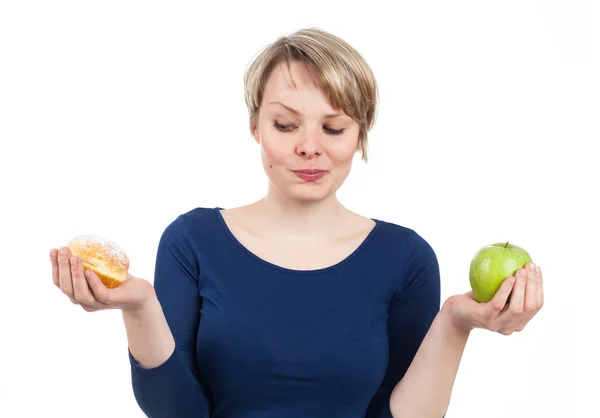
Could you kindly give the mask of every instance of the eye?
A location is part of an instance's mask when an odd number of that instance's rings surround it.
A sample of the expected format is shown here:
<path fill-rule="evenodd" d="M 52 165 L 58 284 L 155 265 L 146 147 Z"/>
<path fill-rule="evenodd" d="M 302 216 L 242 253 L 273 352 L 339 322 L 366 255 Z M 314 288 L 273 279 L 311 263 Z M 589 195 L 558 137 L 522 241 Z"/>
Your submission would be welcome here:
<path fill-rule="evenodd" d="M 282 125 L 280 124 L 276 121 L 273 126 L 277 129 L 282 132 L 289 132 L 289 129 L 293 127 L 292 125 Z M 324 131 L 329 134 L 332 135 L 342 135 L 345 130 L 346 129 L 341 129 L 337 130 L 326 127 L 324 127 Z"/>
<path fill-rule="evenodd" d="M 280 131 L 285 132 L 287 132 L 287 129 L 292 127 L 290 126 L 292 125 L 282 125 L 280 124 L 276 121 L 273 126 Z"/>
<path fill-rule="evenodd" d="M 334 135 L 341 135 L 344 131 L 344 129 L 336 130 L 325 127 L 324 126 L 324 130 L 328 133 Z"/>

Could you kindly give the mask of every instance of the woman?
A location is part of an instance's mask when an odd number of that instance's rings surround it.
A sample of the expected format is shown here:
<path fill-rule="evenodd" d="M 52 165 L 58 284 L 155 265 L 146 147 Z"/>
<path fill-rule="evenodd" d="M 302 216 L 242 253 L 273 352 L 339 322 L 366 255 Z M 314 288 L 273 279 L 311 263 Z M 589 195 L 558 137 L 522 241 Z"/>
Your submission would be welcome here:
<path fill-rule="evenodd" d="M 438 417 L 444 416 L 463 351 L 471 329 L 482 328 L 507 334 L 521 330 L 543 304 L 541 272 L 532 264 L 506 280 L 490 303 L 477 303 L 470 293 L 449 297 L 440 310 L 440 279 L 436 254 L 424 238 L 409 228 L 353 213 L 337 200 L 336 193 L 348 175 L 357 150 L 366 162 L 368 134 L 374 122 L 377 86 L 369 66 L 353 48 L 337 37 L 322 30 L 307 29 L 282 37 L 262 51 L 245 72 L 245 98 L 249 110 L 250 132 L 260 147 L 263 166 L 269 180 L 265 198 L 235 209 L 196 208 L 177 217 L 165 230 L 159 242 L 153 287 L 148 281 L 131 276 L 117 289 L 107 289 L 93 273 L 85 275 L 80 261 L 65 248 L 51 250 L 54 283 L 86 311 L 121 308 L 126 327 L 134 393 L 139 406 L 149 417 L 286 417 Z"/>

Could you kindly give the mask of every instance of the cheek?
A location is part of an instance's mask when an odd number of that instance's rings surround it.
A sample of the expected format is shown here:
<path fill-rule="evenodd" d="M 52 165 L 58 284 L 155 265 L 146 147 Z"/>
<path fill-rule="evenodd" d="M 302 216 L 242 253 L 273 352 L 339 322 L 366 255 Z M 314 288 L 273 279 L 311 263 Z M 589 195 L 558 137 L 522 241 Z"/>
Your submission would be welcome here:
<path fill-rule="evenodd" d="M 261 143 L 261 151 L 263 160 L 267 166 L 272 165 L 277 165 L 281 164 L 285 162 L 286 158 L 289 158 L 290 150 L 286 149 L 286 147 L 276 143 L 272 141 L 264 141 L 264 139 Z"/>
<path fill-rule="evenodd" d="M 352 143 L 350 142 L 340 142 L 332 145 L 329 149 L 328 153 L 333 161 L 337 164 L 343 164 L 348 162 L 352 160 L 357 148 L 357 142 Z"/>

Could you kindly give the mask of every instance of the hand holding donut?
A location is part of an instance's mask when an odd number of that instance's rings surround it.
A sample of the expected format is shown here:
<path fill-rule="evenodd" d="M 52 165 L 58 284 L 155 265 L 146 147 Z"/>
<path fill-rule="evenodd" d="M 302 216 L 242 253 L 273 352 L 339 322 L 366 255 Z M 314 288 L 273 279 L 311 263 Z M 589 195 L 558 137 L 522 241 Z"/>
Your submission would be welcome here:
<path fill-rule="evenodd" d="M 53 281 L 56 286 L 69 297 L 74 304 L 79 304 L 85 311 L 90 312 L 106 309 L 120 309 L 124 311 L 135 311 L 141 308 L 155 296 L 153 285 L 146 280 L 135 277 L 128 273 L 129 265 L 129 260 L 125 252 L 111 241 L 95 235 L 83 235 L 74 238 L 64 247 L 50 250 Z"/>

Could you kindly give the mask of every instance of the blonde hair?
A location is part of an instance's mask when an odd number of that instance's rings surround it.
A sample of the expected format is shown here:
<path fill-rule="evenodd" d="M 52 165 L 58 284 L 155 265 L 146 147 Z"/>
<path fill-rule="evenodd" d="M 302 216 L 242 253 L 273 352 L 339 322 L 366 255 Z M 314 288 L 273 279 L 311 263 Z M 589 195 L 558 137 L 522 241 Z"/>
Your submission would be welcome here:
<path fill-rule="evenodd" d="M 244 76 L 245 101 L 249 112 L 251 133 L 256 125 L 265 87 L 273 69 L 281 63 L 285 61 L 291 78 L 290 61 L 299 61 L 316 74 L 334 109 L 343 112 L 357 122 L 360 128 L 357 149 L 361 151 L 363 161 L 368 162 L 367 148 L 368 142 L 368 134 L 375 122 L 378 97 L 378 88 L 372 71 L 362 56 L 352 47 L 339 37 L 318 28 L 307 28 L 299 30 L 292 34 L 279 37 L 275 42 L 266 46 L 249 65 Z M 295 89 L 297 84 L 291 79 Z"/>

